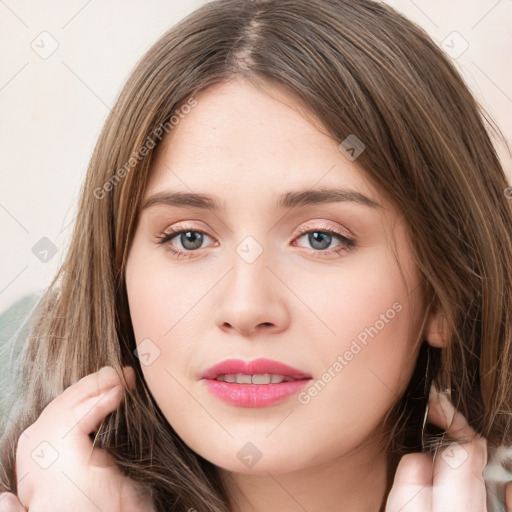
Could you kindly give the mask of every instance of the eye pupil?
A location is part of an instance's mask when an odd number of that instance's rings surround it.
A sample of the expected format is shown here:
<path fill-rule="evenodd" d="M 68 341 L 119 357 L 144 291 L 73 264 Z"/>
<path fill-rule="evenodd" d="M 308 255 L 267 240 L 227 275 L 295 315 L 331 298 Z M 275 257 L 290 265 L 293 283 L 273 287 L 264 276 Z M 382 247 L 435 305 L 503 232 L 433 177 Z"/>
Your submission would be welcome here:
<path fill-rule="evenodd" d="M 332 235 L 328 234 L 329 233 L 317 232 L 315 231 L 308 234 L 309 241 L 314 249 L 319 250 L 326 249 L 330 245 L 331 241 Z M 320 247 L 315 246 L 318 242 L 320 238 Z M 327 238 L 327 244 L 325 242 Z M 323 240 L 324 243 L 322 243 L 322 238 Z"/>
<path fill-rule="evenodd" d="M 186 231 L 181 234 L 181 238 L 180 242 L 181 242 L 184 248 L 191 250 L 198 249 L 201 245 L 203 240 L 203 236 L 201 233 L 194 231 Z M 191 242 L 191 246 L 188 245 L 189 242 Z"/>

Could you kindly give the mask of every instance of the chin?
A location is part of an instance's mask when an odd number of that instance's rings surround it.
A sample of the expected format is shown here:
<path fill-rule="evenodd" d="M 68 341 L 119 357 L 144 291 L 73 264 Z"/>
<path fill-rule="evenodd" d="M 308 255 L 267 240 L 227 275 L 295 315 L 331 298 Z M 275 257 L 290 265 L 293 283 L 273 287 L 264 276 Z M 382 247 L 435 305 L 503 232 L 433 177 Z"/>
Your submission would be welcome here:
<path fill-rule="evenodd" d="M 248 462 L 247 465 L 243 462 L 237 459 L 221 457 L 222 458 L 207 459 L 215 465 L 228 472 L 250 475 L 255 475 L 268 476 L 268 472 L 273 475 L 282 474 L 301 469 L 301 466 L 290 465 L 290 458 L 288 454 L 282 452 L 276 456 L 263 455 L 261 458 L 251 465 Z"/>
<path fill-rule="evenodd" d="M 283 474 L 313 466 L 321 461 L 318 454 L 309 454 L 303 450 L 298 449 L 304 442 L 284 444 L 283 439 L 276 438 L 276 442 L 272 443 L 262 435 L 259 439 L 252 437 L 253 441 L 247 441 L 248 437 L 238 437 L 227 442 L 215 444 L 215 449 L 211 450 L 211 446 L 201 450 L 194 450 L 202 457 L 223 470 L 236 473 L 256 475 Z"/>

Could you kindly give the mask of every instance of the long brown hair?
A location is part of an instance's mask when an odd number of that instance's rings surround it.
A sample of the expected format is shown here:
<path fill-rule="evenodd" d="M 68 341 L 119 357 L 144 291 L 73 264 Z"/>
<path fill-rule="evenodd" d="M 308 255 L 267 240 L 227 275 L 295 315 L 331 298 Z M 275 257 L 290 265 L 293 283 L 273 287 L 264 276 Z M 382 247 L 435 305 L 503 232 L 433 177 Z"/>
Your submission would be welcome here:
<path fill-rule="evenodd" d="M 371 180 L 393 200 L 408 226 L 411 248 L 423 279 L 426 313 L 441 310 L 452 333 L 446 349 L 428 349 L 425 341 L 409 388 L 390 413 L 394 423 L 388 448 L 390 460 L 396 461 L 402 454 L 421 449 L 421 421 L 431 380 L 451 391 L 453 401 L 475 430 L 487 438 L 490 447 L 512 443 L 512 203 L 506 196 L 507 180 L 487 130 L 491 124 L 450 61 L 422 29 L 386 5 L 368 0 L 218 0 L 205 4 L 163 35 L 138 63 L 119 96 L 97 142 L 82 191 L 78 214 L 67 258 L 37 307 L 18 369 L 16 403 L 8 412 L 0 452 L 0 490 L 16 491 L 14 468 L 17 439 L 53 398 L 82 377 L 110 364 L 120 373 L 124 364 L 136 368 L 137 386 L 99 428 L 94 442 L 110 451 L 126 474 L 148 486 L 152 492 L 156 510 L 229 512 L 229 499 L 216 467 L 188 448 L 169 425 L 146 387 L 138 361 L 124 283 L 125 264 L 138 217 L 138 208 L 162 131 L 194 95 L 208 86 L 242 76 L 256 85 L 266 82 L 278 85 L 297 98 L 339 143 L 352 133 L 367 146 L 356 162 Z"/>

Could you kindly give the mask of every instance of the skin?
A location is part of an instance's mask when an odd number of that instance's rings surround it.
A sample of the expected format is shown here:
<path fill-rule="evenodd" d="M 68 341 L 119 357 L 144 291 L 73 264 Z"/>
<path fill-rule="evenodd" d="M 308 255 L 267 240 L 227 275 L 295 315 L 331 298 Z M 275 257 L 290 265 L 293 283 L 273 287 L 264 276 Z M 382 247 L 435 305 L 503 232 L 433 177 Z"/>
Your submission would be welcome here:
<path fill-rule="evenodd" d="M 89 434 L 97 429 L 102 420 L 120 405 L 124 391 L 124 384 L 113 367 L 104 367 L 97 372 L 86 376 L 68 388 L 45 408 L 37 420 L 23 432 L 18 441 L 16 454 L 17 496 L 7 493 L 0 494 L 0 512 L 44 511 L 65 512 L 72 510 L 83 512 L 97 512 L 100 504 L 102 512 L 149 512 L 153 510 L 151 498 L 140 485 L 123 475 L 112 456 L 105 450 L 93 446 Z M 127 366 L 124 370 L 127 384 L 133 389 L 135 381 L 135 371 Z"/>
<path fill-rule="evenodd" d="M 423 334 L 432 345 L 443 346 L 448 338 L 439 315 L 431 315 L 423 333 L 419 333 L 423 309 L 418 271 L 412 260 L 403 219 L 390 202 L 369 183 L 361 169 L 339 152 L 337 144 L 288 96 L 278 89 L 259 90 L 240 80 L 212 87 L 197 96 L 198 105 L 174 128 L 161 147 L 144 198 L 165 190 L 202 192 L 218 195 L 226 210 L 216 213 L 158 205 L 143 211 L 130 250 L 126 272 L 128 298 L 137 344 L 149 339 L 151 362 L 141 365 L 145 381 L 171 426 L 195 452 L 220 467 L 234 504 L 231 512 L 349 510 L 375 512 L 384 498 L 387 460 L 379 449 L 383 436 L 380 426 L 382 418 L 407 385 L 417 354 L 416 336 Z M 146 496 L 141 504 L 138 486 L 119 474 L 109 458 L 90 443 L 88 435 L 121 402 L 122 388 L 113 370 L 106 368 L 79 381 L 50 403 L 36 422 L 19 439 L 17 454 L 18 501 L 13 494 L 0 494 L 0 511 L 20 512 L 52 504 L 52 510 L 132 510 L 152 510 Z M 433 393 L 428 419 L 448 431 L 448 437 L 459 442 L 457 453 L 468 456 L 456 470 L 441 455 L 411 454 L 402 458 L 385 508 L 386 512 L 485 512 L 485 488 L 481 476 L 487 460 L 486 444 L 442 395 Z M 397 302 L 403 307 L 307 405 L 293 397 L 273 406 L 253 409 L 228 405 L 209 393 L 198 377 L 203 370 L 230 356 L 248 360 L 264 356 L 297 367 L 319 379 L 365 328 L 372 325 Z M 340 185 L 356 190 L 382 205 L 377 209 L 351 203 L 336 203 L 273 211 L 276 197 L 285 191 Z M 206 232 L 203 245 L 188 259 L 178 258 L 157 243 L 162 231 L 185 224 L 188 230 L 198 229 Z M 356 248 L 327 256 L 315 252 L 306 235 L 297 236 L 298 228 L 322 231 L 327 226 L 357 240 Z M 49 440 L 63 458 L 57 467 L 41 472 L 30 455 L 40 442 Z M 255 238 L 264 251 L 250 264 L 236 253 L 236 247 L 247 235 Z M 249 441 L 257 447 L 263 457 L 249 468 L 236 455 Z M 82 491 L 61 476 L 70 472 Z M 56 436 L 55 424 L 63 432 L 73 432 L 68 437 Z M 174 248 L 185 251 L 176 236 L 173 241 Z M 342 243 L 334 237 L 328 251 Z M 127 381 L 132 386 L 134 375 L 128 371 Z M 391 250 L 395 241 L 398 261 Z"/>
<path fill-rule="evenodd" d="M 143 370 L 144 378 L 166 418 L 189 447 L 224 470 L 240 510 L 300 510 L 299 504 L 310 511 L 338 509 L 340 502 L 350 511 L 376 511 L 384 495 L 386 472 L 379 423 L 409 382 L 418 350 L 414 343 L 418 335 L 423 308 L 418 270 L 412 260 L 401 215 L 385 197 L 372 187 L 359 167 L 338 150 L 338 144 L 293 99 L 273 86 L 262 91 L 239 79 L 207 89 L 197 96 L 198 105 L 169 133 L 153 167 L 144 199 L 163 191 L 201 192 L 216 195 L 225 209 L 215 214 L 192 208 L 156 205 L 142 211 L 128 258 L 126 279 L 130 310 L 137 344 L 149 338 L 159 356 Z M 403 308 L 308 404 L 299 404 L 295 396 L 274 406 L 256 409 L 237 407 L 221 401 L 209 392 L 199 378 L 201 372 L 224 359 L 268 357 L 301 369 L 317 379 L 347 350 L 358 333 L 372 325 L 397 301 Z M 344 187 L 358 191 L 381 205 L 378 209 L 350 202 L 297 207 L 288 211 L 273 208 L 279 195 L 286 192 L 323 187 Z M 205 231 L 203 245 L 178 258 L 157 243 L 160 235 L 171 227 Z M 333 254 L 343 244 L 334 237 L 323 254 L 297 231 L 304 226 L 319 231 L 329 227 L 357 240 L 357 248 Z M 252 264 L 239 257 L 235 249 L 246 236 L 255 238 L 264 251 Z M 262 458 L 249 469 L 236 455 L 249 441 L 262 453 Z M 167 245 L 186 253 L 178 235 Z M 390 246 L 394 238 L 405 281 Z"/>

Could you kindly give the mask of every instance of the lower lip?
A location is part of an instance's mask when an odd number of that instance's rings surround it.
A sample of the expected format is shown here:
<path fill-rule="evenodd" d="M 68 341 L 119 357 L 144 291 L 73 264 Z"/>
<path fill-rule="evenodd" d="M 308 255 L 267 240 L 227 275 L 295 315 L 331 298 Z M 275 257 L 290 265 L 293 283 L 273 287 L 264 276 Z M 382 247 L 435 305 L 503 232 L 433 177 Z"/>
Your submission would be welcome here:
<path fill-rule="evenodd" d="M 278 403 L 299 392 L 309 383 L 311 379 L 305 379 L 285 382 L 274 384 L 265 384 L 259 385 L 230 383 L 214 380 L 207 380 L 203 379 L 209 391 L 222 400 L 228 403 L 241 407 L 246 407 L 250 408 L 263 407 Z"/>

